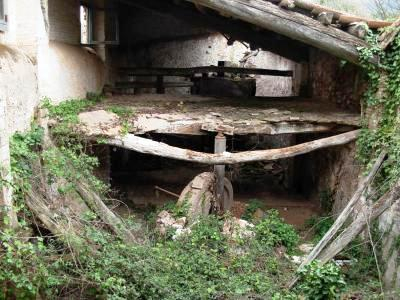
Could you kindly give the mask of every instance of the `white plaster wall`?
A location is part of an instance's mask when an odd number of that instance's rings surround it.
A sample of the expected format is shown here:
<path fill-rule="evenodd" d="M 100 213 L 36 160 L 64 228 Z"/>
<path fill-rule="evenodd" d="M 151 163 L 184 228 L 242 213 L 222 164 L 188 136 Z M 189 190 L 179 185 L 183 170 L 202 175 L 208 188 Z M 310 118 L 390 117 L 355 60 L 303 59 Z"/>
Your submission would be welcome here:
<path fill-rule="evenodd" d="M 206 36 L 183 40 L 156 43 L 142 49 L 130 52 L 119 65 L 133 65 L 147 67 L 191 67 L 213 65 L 217 65 L 218 61 L 231 61 L 238 65 L 245 52 L 249 50 L 241 42 L 235 42 L 233 46 L 228 46 L 225 38 L 219 34 L 214 34 Z M 257 76 L 257 96 L 291 96 L 298 93 L 294 88 L 298 86 L 293 82 L 292 78 L 286 77 Z M 301 72 L 301 65 L 269 52 L 261 51 L 257 56 L 249 59 L 245 67 L 250 67 L 265 68 L 281 70 L 292 70 L 297 72 Z"/>
<path fill-rule="evenodd" d="M 104 82 L 104 65 L 100 58 L 91 51 L 81 47 L 69 45 L 64 43 L 54 42 L 50 42 L 48 46 L 40 50 L 38 60 L 40 97 L 48 97 L 53 101 L 57 103 L 67 99 L 73 99 L 86 97 L 87 92 L 101 92 Z"/>
<path fill-rule="evenodd" d="M 16 131 L 22 131 L 29 128 L 34 112 L 35 107 L 39 104 L 39 99 L 36 69 L 30 58 L 22 52 L 14 48 L 2 45 L 0 45 L 0 100 L 6 102 L 7 113 L 6 114 L 6 126 L 8 133 L 12 133 Z"/>

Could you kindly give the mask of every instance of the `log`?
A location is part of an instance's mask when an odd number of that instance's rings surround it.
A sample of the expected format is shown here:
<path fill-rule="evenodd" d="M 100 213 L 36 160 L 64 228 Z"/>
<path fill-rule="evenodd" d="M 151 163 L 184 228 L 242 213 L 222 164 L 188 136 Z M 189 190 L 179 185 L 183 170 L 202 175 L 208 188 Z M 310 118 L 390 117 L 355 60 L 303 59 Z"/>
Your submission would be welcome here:
<path fill-rule="evenodd" d="M 298 13 L 285 10 L 271 3 L 260 0 L 185 0 L 193 3 L 197 3 L 224 14 L 228 14 L 235 18 L 252 24 L 262 28 L 302 42 L 325 51 L 335 56 L 339 57 L 355 64 L 359 64 L 359 55 L 357 47 L 371 47 L 366 42 L 331 26 L 325 26 L 316 20 L 310 18 Z M 371 62 L 375 64 L 379 64 L 377 58 L 373 58 Z"/>
<path fill-rule="evenodd" d="M 129 243 L 137 243 L 136 239 L 133 234 L 129 231 L 123 223 L 121 219 L 117 216 L 105 205 L 100 196 L 93 192 L 87 184 L 83 182 L 77 182 L 76 185 L 76 189 L 82 198 L 93 211 L 110 227 L 112 231 L 120 237 L 124 242 Z"/>
<path fill-rule="evenodd" d="M 262 150 L 254 151 L 248 151 L 236 153 L 225 152 L 221 154 L 213 154 L 194 151 L 171 146 L 164 143 L 157 142 L 130 134 L 123 136 L 105 139 L 106 144 L 123 148 L 141 153 L 185 161 L 211 165 L 229 165 L 241 163 L 260 161 L 272 161 L 280 159 L 288 158 L 312 152 L 324 148 L 347 144 L 356 140 L 359 134 L 360 130 L 356 130 L 350 132 L 297 145 L 279 149 Z"/>
<path fill-rule="evenodd" d="M 299 269 L 303 268 L 314 260 L 317 259 L 320 254 L 328 244 L 336 235 L 350 216 L 354 209 L 357 203 L 365 191 L 372 182 L 375 177 L 377 173 L 380 169 L 386 156 L 386 152 L 383 152 L 378 158 L 368 176 L 363 179 L 359 184 L 358 188 L 349 202 L 345 208 L 341 213 L 327 233 L 325 235 L 313 249 L 306 259 L 303 262 L 300 266 Z M 289 286 L 293 286 L 297 281 L 296 277 Z"/>
<path fill-rule="evenodd" d="M 319 259 L 323 264 L 331 260 L 356 238 L 367 226 L 367 224 L 371 223 L 381 215 L 395 203 L 395 202 L 400 201 L 400 186 L 398 183 L 391 191 L 387 193 L 382 197 L 370 208 L 366 209 L 358 215 L 356 219 L 347 227 L 321 255 Z"/>
<path fill-rule="evenodd" d="M 379 37 L 380 47 L 384 50 L 391 44 L 399 33 L 400 31 L 400 18 L 394 22 L 392 26 L 383 32 Z"/>
<path fill-rule="evenodd" d="M 393 23 L 392 22 L 377 20 L 373 20 L 357 16 L 325 6 L 324 5 L 316 4 L 306 0 L 294 0 L 294 6 L 304 9 L 308 11 L 312 11 L 317 15 L 322 12 L 329 12 L 334 14 L 334 19 L 339 20 L 339 22 L 346 25 L 351 23 L 358 22 L 363 22 L 367 23 L 369 27 L 374 29 L 389 26 Z"/>

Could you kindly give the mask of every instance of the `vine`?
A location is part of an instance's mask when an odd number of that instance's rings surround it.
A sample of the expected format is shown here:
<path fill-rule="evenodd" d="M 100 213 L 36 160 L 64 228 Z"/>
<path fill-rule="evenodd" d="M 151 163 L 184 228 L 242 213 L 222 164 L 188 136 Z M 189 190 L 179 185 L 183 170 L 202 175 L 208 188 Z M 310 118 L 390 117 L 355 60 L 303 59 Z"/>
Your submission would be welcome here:
<path fill-rule="evenodd" d="M 361 61 L 365 72 L 368 84 L 368 88 L 364 95 L 363 106 L 363 117 L 361 134 L 358 141 L 358 157 L 365 167 L 369 167 L 382 150 L 386 150 L 388 154 L 389 158 L 385 163 L 380 178 L 380 184 L 384 184 L 386 189 L 392 185 L 399 178 L 400 172 L 400 120 L 398 115 L 400 103 L 400 35 L 394 40 L 389 50 L 385 52 L 378 45 L 377 35 L 370 33 L 368 36 L 368 42 L 373 46 L 370 48 L 359 48 Z M 378 67 L 370 63 L 371 56 L 378 56 L 380 63 Z"/>

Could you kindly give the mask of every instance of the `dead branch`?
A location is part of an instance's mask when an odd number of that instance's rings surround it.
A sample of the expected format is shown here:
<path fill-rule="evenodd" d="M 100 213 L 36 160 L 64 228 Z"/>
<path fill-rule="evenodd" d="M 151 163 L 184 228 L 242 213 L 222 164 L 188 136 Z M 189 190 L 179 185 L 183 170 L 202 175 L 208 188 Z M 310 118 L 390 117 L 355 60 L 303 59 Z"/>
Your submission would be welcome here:
<path fill-rule="evenodd" d="M 400 201 L 399 197 L 400 195 L 400 184 L 397 184 L 392 190 L 387 193 L 382 197 L 371 207 L 366 208 L 363 213 L 360 213 L 354 221 L 347 227 L 321 255 L 319 259 L 324 263 L 328 262 L 338 254 L 366 228 L 368 222 L 370 223 L 379 217 L 383 213 L 393 205 L 396 201 Z"/>
<path fill-rule="evenodd" d="M 127 243 L 135 243 L 136 240 L 133 234 L 127 229 L 125 225 L 120 218 L 113 213 L 104 203 L 99 195 L 91 190 L 91 189 L 85 182 L 80 182 L 76 183 L 76 187 L 77 191 L 90 208 L 111 228 L 113 232 L 117 234 L 121 239 Z"/>

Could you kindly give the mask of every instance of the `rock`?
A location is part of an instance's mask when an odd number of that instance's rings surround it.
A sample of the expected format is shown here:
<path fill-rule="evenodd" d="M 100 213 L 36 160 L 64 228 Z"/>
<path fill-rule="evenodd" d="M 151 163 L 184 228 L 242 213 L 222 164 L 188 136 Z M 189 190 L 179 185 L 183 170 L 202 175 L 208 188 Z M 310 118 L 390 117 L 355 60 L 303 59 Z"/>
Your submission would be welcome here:
<path fill-rule="evenodd" d="M 299 250 L 306 254 L 308 254 L 313 250 L 314 246 L 313 244 L 302 244 L 299 246 Z"/>
<path fill-rule="evenodd" d="M 242 239 L 251 238 L 255 237 L 255 233 L 252 229 L 254 228 L 254 225 L 244 220 L 233 217 L 228 219 L 224 222 L 223 229 L 222 233 L 228 237 L 229 237 L 233 239 L 238 239 L 238 238 Z"/>
<path fill-rule="evenodd" d="M 265 216 L 265 212 L 262 209 L 258 208 L 257 208 L 252 217 L 252 218 L 254 221 L 258 221 L 262 220 Z"/>
<path fill-rule="evenodd" d="M 186 217 L 182 217 L 182 218 L 177 219 L 175 223 L 175 224 L 180 225 L 183 227 L 185 227 L 186 223 L 187 223 L 187 219 Z"/>
<path fill-rule="evenodd" d="M 165 235 L 168 228 L 173 226 L 175 224 L 175 220 L 169 212 L 164 210 L 165 211 L 162 211 L 158 214 L 156 224 L 156 229 L 161 235 Z"/>
<path fill-rule="evenodd" d="M 178 228 L 172 238 L 174 240 L 176 240 L 184 236 L 190 235 L 191 233 L 191 229 L 189 228 L 179 228 L 179 230 Z"/>
<path fill-rule="evenodd" d="M 213 198 L 213 194 L 212 190 L 215 180 L 214 173 L 209 172 L 205 172 L 195 177 L 185 188 L 182 192 L 179 199 L 177 203 L 178 206 L 188 206 L 187 221 L 190 225 L 202 216 L 206 216 L 209 214 L 211 207 Z"/>

